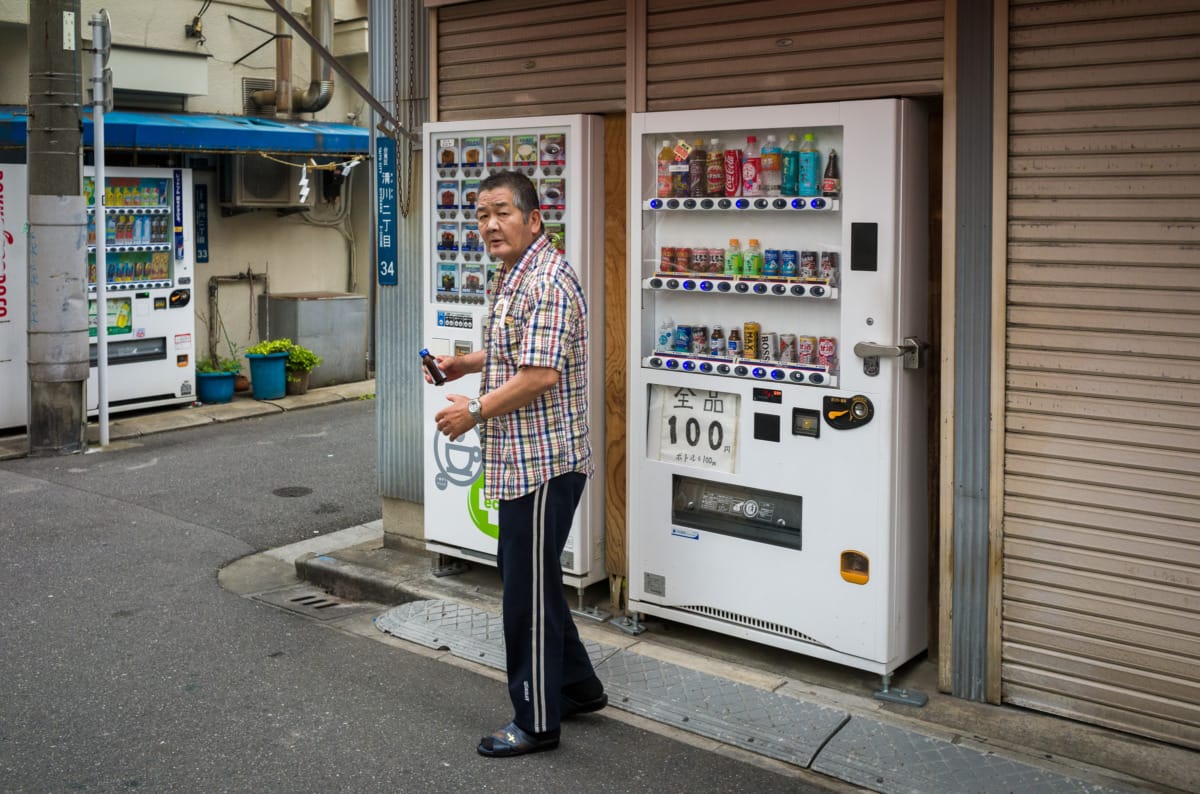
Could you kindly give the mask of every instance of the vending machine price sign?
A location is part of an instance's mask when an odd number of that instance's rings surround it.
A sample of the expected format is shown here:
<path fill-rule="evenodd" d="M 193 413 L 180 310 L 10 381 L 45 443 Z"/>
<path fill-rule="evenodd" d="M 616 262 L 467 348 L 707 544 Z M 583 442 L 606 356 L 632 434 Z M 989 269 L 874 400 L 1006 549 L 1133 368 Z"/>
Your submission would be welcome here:
<path fill-rule="evenodd" d="M 740 405 L 740 394 L 658 385 L 652 385 L 650 396 L 650 416 L 658 418 L 658 433 L 654 432 L 652 422 L 650 436 L 652 447 L 650 457 L 660 461 L 713 471 L 734 473 L 737 445 L 737 433 Z"/>

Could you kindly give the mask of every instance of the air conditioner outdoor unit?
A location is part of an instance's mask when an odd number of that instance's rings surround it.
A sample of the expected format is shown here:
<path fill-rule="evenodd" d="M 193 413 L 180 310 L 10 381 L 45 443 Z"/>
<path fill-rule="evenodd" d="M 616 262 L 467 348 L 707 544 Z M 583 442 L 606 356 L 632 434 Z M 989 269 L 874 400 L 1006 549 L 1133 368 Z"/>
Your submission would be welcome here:
<path fill-rule="evenodd" d="M 299 183 L 303 172 L 301 168 L 291 166 L 253 154 L 249 155 L 233 155 L 224 159 L 221 199 L 222 206 L 234 208 L 302 209 L 312 207 L 316 190 L 312 182 L 315 173 L 309 172 L 310 185 L 308 195 L 301 201 Z"/>

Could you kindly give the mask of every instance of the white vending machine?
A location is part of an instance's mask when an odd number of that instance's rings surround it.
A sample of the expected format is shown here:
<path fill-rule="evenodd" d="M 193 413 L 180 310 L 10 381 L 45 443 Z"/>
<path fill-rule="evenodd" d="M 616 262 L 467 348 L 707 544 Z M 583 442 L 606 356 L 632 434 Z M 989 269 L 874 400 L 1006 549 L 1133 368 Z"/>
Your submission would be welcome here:
<path fill-rule="evenodd" d="M 628 509 L 630 609 L 887 675 L 926 648 L 927 452 L 927 138 L 925 113 L 909 100 L 870 101 L 641 114 L 632 116 L 630 204 L 637 213 L 630 242 Z M 709 167 L 695 168 L 698 150 Z"/>
<path fill-rule="evenodd" d="M 192 181 L 190 169 L 105 168 L 104 220 L 97 218 L 96 188 L 90 166 L 85 172 L 84 191 L 88 206 L 88 270 L 90 357 L 92 367 L 87 388 L 88 412 L 98 412 L 98 391 L 96 379 L 97 348 L 95 342 L 100 314 L 96 305 L 96 242 L 102 233 L 105 240 L 107 307 L 104 313 L 108 337 L 108 395 L 110 410 L 118 411 L 194 401 L 195 397 L 194 294 L 194 243 Z"/>
<path fill-rule="evenodd" d="M 96 330 L 102 313 L 108 332 L 108 395 L 110 410 L 118 412 L 195 400 L 194 347 L 192 181 L 189 169 L 106 168 L 104 218 L 97 219 L 96 189 L 91 167 L 85 168 L 84 191 L 87 208 L 87 270 L 91 369 L 87 385 L 87 409 L 91 415 L 98 411 Z M 9 373 L 0 380 L 0 428 L 20 427 L 28 421 L 27 332 L 25 318 L 28 287 L 25 260 L 26 234 L 15 222 L 22 218 L 27 203 L 26 166 L 4 166 L 6 198 L 5 238 L 4 293 L 6 316 L 0 316 L 0 373 Z M 96 247 L 98 234 L 104 236 L 106 252 L 107 307 L 101 314 L 96 299 Z"/>
<path fill-rule="evenodd" d="M 498 265 L 485 251 L 475 219 L 474 205 L 481 181 L 495 171 L 516 170 L 530 177 L 538 191 L 546 232 L 578 274 L 588 301 L 588 396 L 592 451 L 596 472 L 585 489 L 562 560 L 565 583 L 580 588 L 604 578 L 604 357 L 603 122 L 599 117 L 574 115 L 484 121 L 429 123 L 424 128 L 424 194 L 428 207 L 424 233 L 423 320 L 425 346 L 435 355 L 465 354 L 481 349 L 491 284 Z M 453 442 L 435 431 L 434 415 L 444 406 L 446 390 L 471 396 L 479 394 L 479 375 L 471 375 L 440 387 L 425 385 L 424 400 L 425 539 L 427 548 L 453 557 L 496 565 L 499 506 L 484 498 L 482 452 L 477 430 Z M 413 351 L 413 364 L 418 367 L 417 351 Z"/>

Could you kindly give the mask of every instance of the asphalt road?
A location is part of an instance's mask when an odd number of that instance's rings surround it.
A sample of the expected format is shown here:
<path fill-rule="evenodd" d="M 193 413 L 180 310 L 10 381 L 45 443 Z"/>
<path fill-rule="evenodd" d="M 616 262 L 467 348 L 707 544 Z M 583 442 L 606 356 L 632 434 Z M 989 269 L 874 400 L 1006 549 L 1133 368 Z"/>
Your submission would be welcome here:
<path fill-rule="evenodd" d="M 836 789 L 670 737 L 600 714 L 569 722 L 559 750 L 516 759 L 485 759 L 474 753 L 478 737 L 509 719 L 504 685 L 474 670 L 348 632 L 227 592 L 216 580 L 219 569 L 248 555 L 380 517 L 375 470 L 375 403 L 364 400 L 173 432 L 95 454 L 0 462 L 0 792 L 214 792 L 705 791 L 803 792 Z"/>

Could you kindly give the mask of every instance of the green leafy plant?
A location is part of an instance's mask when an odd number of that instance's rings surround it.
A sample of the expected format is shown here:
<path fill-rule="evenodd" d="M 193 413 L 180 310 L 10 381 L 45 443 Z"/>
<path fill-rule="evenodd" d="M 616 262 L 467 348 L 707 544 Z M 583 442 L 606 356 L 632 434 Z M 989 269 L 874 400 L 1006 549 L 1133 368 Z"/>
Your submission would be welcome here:
<path fill-rule="evenodd" d="M 292 341 L 288 338 L 279 338 L 281 339 L 265 340 L 249 347 L 245 351 L 246 355 L 267 355 L 277 353 L 290 353 L 293 346 Z"/>
<path fill-rule="evenodd" d="M 323 359 L 311 350 L 301 345 L 292 343 L 289 349 L 289 355 L 285 367 L 288 374 L 288 380 L 295 382 L 299 380 L 298 373 L 309 372 L 322 363 Z"/>
<path fill-rule="evenodd" d="M 241 362 L 236 358 L 231 358 L 217 357 L 216 359 L 210 358 L 206 358 L 201 360 L 196 363 L 196 372 L 201 374 L 212 373 L 218 373 L 239 374 L 241 370 Z"/>

